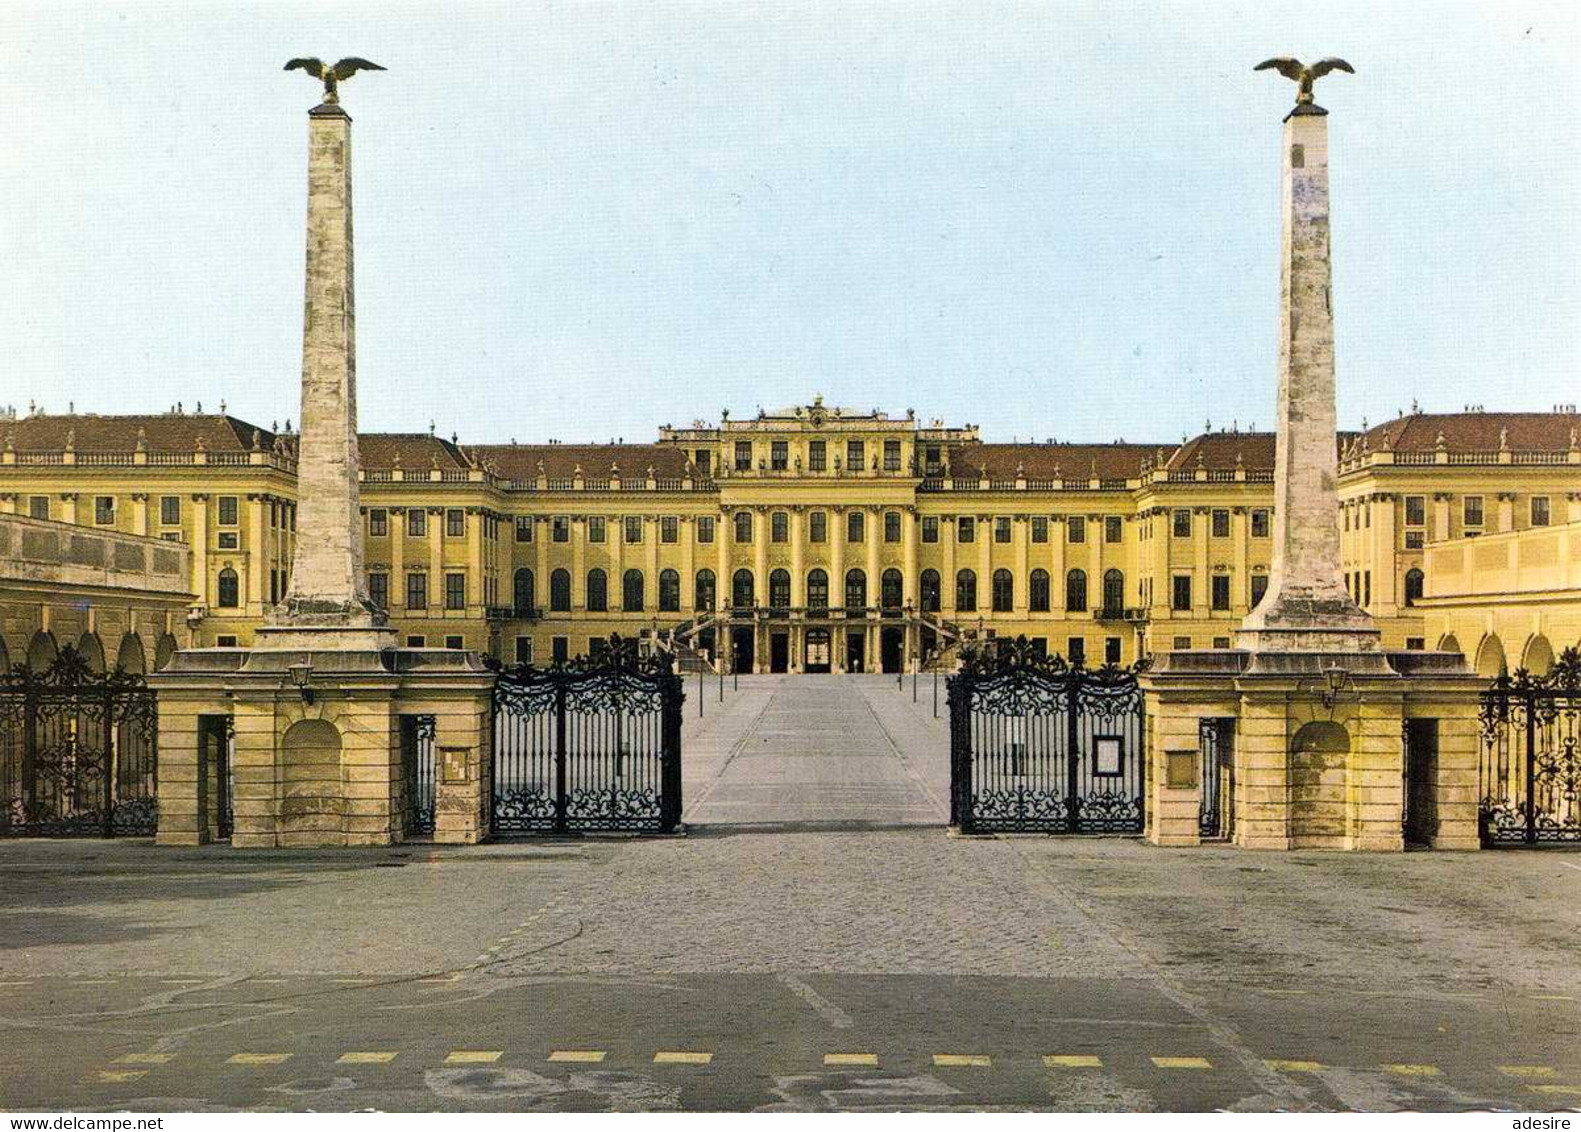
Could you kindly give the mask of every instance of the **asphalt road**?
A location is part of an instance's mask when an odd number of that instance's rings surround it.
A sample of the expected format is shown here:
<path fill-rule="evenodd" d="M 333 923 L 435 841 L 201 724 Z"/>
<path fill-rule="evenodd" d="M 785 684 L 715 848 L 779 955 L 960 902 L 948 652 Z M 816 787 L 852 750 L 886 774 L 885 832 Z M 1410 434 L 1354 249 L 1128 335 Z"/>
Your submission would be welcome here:
<path fill-rule="evenodd" d="M 541 1110 L 1202 1109 L 1541 1110 L 1581 1107 L 1581 854 L 1549 853 L 1361 855 L 1162 851 L 1125 839 L 952 839 L 941 829 L 942 721 L 890 680 L 752 678 L 687 724 L 688 837 L 313 853 L 160 850 L 145 842 L 0 842 L 0 1108 Z"/>

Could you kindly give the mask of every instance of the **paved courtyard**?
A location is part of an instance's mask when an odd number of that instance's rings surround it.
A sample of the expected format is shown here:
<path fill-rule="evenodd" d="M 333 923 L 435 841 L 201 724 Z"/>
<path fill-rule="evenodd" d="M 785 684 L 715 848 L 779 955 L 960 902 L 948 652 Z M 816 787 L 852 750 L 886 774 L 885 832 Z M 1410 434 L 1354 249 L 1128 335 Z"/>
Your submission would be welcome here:
<path fill-rule="evenodd" d="M 0 1108 L 863 1109 L 879 1108 L 1358 1109 L 1577 1108 L 1581 1098 L 1581 853 L 1249 854 L 1221 848 L 1165 852 L 1128 839 L 952 838 L 943 831 L 947 782 L 945 723 L 932 717 L 931 682 L 907 678 L 743 677 L 737 689 L 688 685 L 685 776 L 688 836 L 302 853 L 160 850 L 146 842 L 0 842 Z"/>

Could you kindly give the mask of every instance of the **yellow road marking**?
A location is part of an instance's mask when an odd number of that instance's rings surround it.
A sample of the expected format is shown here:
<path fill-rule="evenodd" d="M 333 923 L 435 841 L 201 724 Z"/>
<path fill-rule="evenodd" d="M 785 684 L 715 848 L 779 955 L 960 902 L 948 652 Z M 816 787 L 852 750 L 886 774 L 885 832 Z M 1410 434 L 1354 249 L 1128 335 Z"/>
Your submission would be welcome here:
<path fill-rule="evenodd" d="M 451 1064 L 490 1063 L 499 1060 L 503 1055 L 503 1051 L 487 1051 L 457 1050 L 450 1053 L 446 1058 L 446 1062 Z"/>
<path fill-rule="evenodd" d="M 1405 1076 L 1440 1076 L 1441 1072 L 1438 1067 L 1432 1065 L 1410 1064 L 1386 1064 L 1382 1068 L 1391 1074 Z"/>
<path fill-rule="evenodd" d="M 986 1055 L 944 1054 L 934 1054 L 933 1059 L 934 1066 L 949 1067 L 991 1067 L 991 1058 Z"/>
<path fill-rule="evenodd" d="M 1529 1065 L 1508 1065 L 1497 1067 L 1500 1073 L 1511 1077 L 1526 1078 L 1551 1077 L 1555 1075 L 1555 1071 L 1552 1067 Z"/>
<path fill-rule="evenodd" d="M 231 1056 L 228 1060 L 230 1064 L 253 1065 L 269 1065 L 282 1063 L 292 1056 L 288 1053 L 238 1053 Z"/>
<path fill-rule="evenodd" d="M 139 1079 L 146 1074 L 147 1070 L 100 1070 L 95 1075 L 95 1079 L 100 1082 L 107 1083 L 127 1082 Z"/>
<path fill-rule="evenodd" d="M 596 1063 L 605 1061 L 607 1051 L 581 1050 L 557 1050 L 551 1052 L 548 1057 L 549 1062 L 558 1062 Z"/>
<path fill-rule="evenodd" d="M 1102 1068 L 1102 1062 L 1099 1057 L 1092 1055 L 1044 1055 L 1043 1062 L 1046 1067 L 1057 1068 Z"/>
<path fill-rule="evenodd" d="M 1185 1069 L 1204 1070 L 1213 1068 L 1211 1062 L 1205 1058 L 1195 1057 L 1151 1057 L 1152 1062 L 1159 1068 L 1172 1069 Z"/>
<path fill-rule="evenodd" d="M 653 1060 L 655 1064 L 710 1064 L 714 1055 L 710 1052 L 664 1051 L 655 1053 Z"/>
<path fill-rule="evenodd" d="M 167 1053 L 133 1052 L 116 1059 L 116 1064 L 147 1065 L 160 1065 L 168 1063 L 174 1058 L 174 1054 Z"/>
<path fill-rule="evenodd" d="M 1319 1072 L 1326 1067 L 1317 1061 L 1270 1059 L 1263 1062 L 1267 1067 L 1276 1071 L 1293 1072 Z"/>
<path fill-rule="evenodd" d="M 878 1058 L 876 1054 L 868 1053 L 826 1053 L 823 1058 L 823 1065 L 846 1065 L 874 1067 L 878 1065 Z"/>
<path fill-rule="evenodd" d="M 1528 1090 L 1541 1094 L 1552 1095 L 1581 1096 L 1581 1086 L 1571 1085 L 1548 1085 L 1527 1085 Z"/>
<path fill-rule="evenodd" d="M 383 1064 L 394 1060 L 397 1055 L 395 1051 L 358 1051 L 344 1053 L 337 1059 L 337 1063 L 348 1064 Z"/>

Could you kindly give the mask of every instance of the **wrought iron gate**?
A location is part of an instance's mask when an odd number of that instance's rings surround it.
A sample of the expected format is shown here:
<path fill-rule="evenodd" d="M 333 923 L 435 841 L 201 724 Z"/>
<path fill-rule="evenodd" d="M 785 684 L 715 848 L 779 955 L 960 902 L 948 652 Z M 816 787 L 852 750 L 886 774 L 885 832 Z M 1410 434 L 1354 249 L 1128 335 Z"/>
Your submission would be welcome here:
<path fill-rule="evenodd" d="M 1236 721 L 1233 717 L 1199 719 L 1199 750 L 1201 754 L 1199 832 L 1203 840 L 1226 840 L 1232 837 L 1234 740 Z"/>
<path fill-rule="evenodd" d="M 951 725 L 951 824 L 965 832 L 1016 831 L 1060 833 L 1140 833 L 1143 828 L 1143 701 L 1136 677 L 1138 669 L 1109 666 L 1092 670 L 1038 653 L 1024 638 L 967 652 L 960 670 L 947 680 Z"/>
<path fill-rule="evenodd" d="M 612 638 L 608 649 L 546 668 L 519 666 L 500 672 L 495 689 L 493 786 L 493 826 L 496 834 L 617 831 L 671 832 L 679 825 L 681 809 L 681 713 L 684 693 L 670 653 L 639 657 L 635 642 Z"/>
<path fill-rule="evenodd" d="M 1480 825 L 1483 842 L 1489 845 L 1536 845 L 1565 844 L 1581 846 L 1581 652 L 1568 648 L 1547 675 L 1537 677 L 1523 670 L 1496 678 L 1481 696 L 1482 739 Z"/>
<path fill-rule="evenodd" d="M 118 668 L 110 673 L 94 672 L 80 653 L 67 646 L 46 671 L 23 665 L 0 677 L 0 836 L 149 836 L 156 831 L 157 714 L 154 697 L 141 677 Z"/>
<path fill-rule="evenodd" d="M 436 733 L 435 716 L 428 714 L 400 716 L 403 795 L 403 830 L 407 836 L 431 834 L 435 831 L 436 800 L 436 770 L 434 744 Z"/>

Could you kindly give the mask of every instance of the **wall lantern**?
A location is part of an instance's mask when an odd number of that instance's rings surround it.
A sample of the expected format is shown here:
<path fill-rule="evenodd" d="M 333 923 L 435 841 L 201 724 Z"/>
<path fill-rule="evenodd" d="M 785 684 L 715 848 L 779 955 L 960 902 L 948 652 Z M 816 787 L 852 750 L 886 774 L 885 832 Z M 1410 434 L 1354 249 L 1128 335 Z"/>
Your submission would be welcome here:
<path fill-rule="evenodd" d="M 303 702 L 310 705 L 315 702 L 315 694 L 311 686 L 313 667 L 310 660 L 289 665 L 288 671 L 291 682 L 300 692 Z"/>

